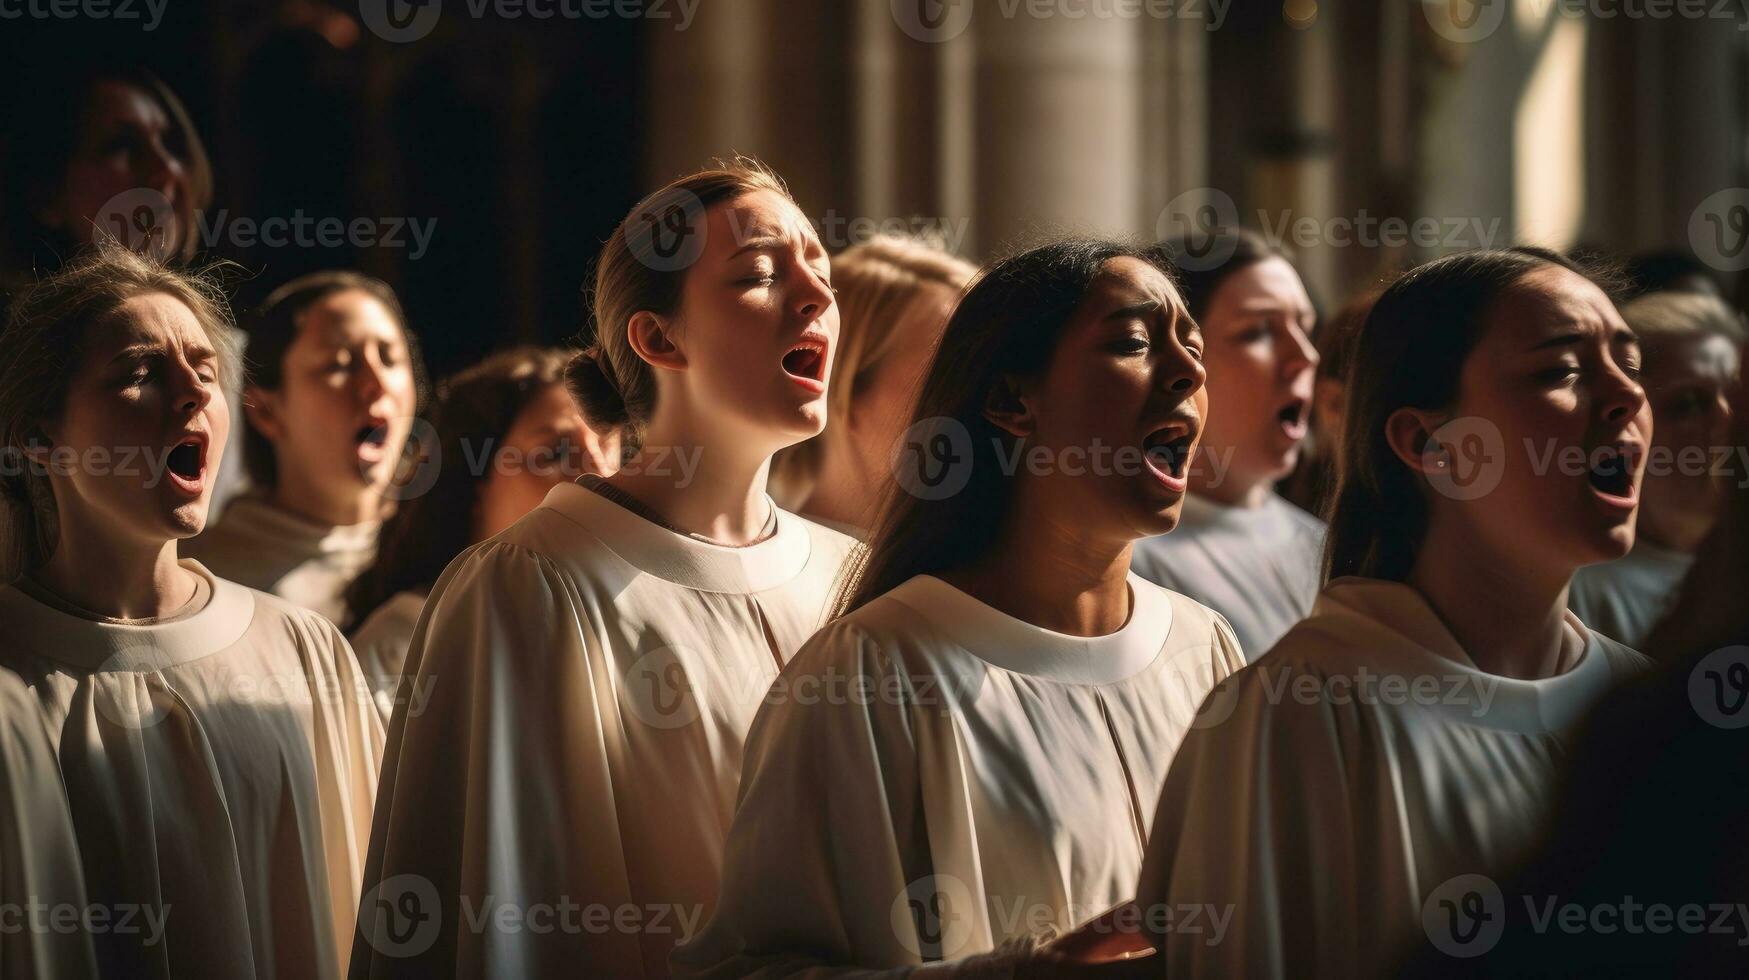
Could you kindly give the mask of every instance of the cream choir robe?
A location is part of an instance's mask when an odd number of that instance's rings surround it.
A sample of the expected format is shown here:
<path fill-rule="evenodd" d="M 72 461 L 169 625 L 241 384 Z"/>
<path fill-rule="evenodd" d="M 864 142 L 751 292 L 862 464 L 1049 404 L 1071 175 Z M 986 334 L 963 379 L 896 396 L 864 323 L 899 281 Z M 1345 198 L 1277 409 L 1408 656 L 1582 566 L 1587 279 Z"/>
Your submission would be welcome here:
<path fill-rule="evenodd" d="M 1419 592 L 1401 583 L 1346 577 L 1328 585 L 1312 613 L 1270 652 L 1211 693 L 1173 765 L 1155 814 L 1153 842 L 1136 893 L 1145 915 L 1152 916 L 1166 976 L 1178 977 L 1361 977 L 1390 975 L 1403 956 L 1426 943 L 1471 938 L 1483 915 L 1444 925 L 1451 908 L 1469 914 L 1474 874 L 1504 882 L 1545 826 L 1577 723 L 1612 686 L 1651 667 L 1647 658 L 1566 618 L 1585 645 L 1577 663 L 1547 680 L 1515 680 L 1479 671 Z M 1232 922 L 1223 936 L 1172 930 L 1193 909 L 1231 910 Z"/>
<path fill-rule="evenodd" d="M 1008 951 L 981 955 L 1064 931 L 1131 897 L 1148 835 L 1151 806 L 1202 696 L 1245 661 L 1231 630 L 1216 612 L 1131 575 L 1132 615 L 1119 632 L 1091 639 L 1053 633 L 1003 614 L 933 576 L 918 576 L 822 630 L 784 672 L 755 724 L 716 915 L 703 936 L 674 954 L 678 974 L 704 977 L 820 975 L 870 970 L 898 976 L 926 960 L 958 961 L 955 973 L 1006 968 Z"/>
<path fill-rule="evenodd" d="M 409 646 L 426 598 L 424 592 L 404 591 L 394 595 L 364 618 L 349 638 L 364 674 L 368 678 L 381 715 L 386 725 L 393 713 L 393 705 Z"/>
<path fill-rule="evenodd" d="M 1186 495 L 1180 523 L 1173 532 L 1137 542 L 1132 569 L 1146 579 L 1200 601 L 1221 613 L 1231 624 L 1247 655 L 1258 658 L 1309 612 L 1318 593 L 1325 524 L 1272 492 L 1260 508 L 1229 507 L 1193 493 Z"/>
<path fill-rule="evenodd" d="M 134 932 L 107 930 L 92 937 L 104 975 L 135 977 L 307 978 L 340 976 L 348 956 L 384 734 L 349 646 L 330 622 L 289 603 L 217 578 L 186 558 L 182 565 L 207 579 L 212 594 L 201 610 L 154 625 L 132 626 L 86 620 L 47 605 L 13 587 L 0 588 L 0 665 L 20 674 L 56 748 L 91 904 L 135 910 Z M 164 926 L 161 936 L 148 929 L 155 917 Z"/>
<path fill-rule="evenodd" d="M 402 976 L 661 976 L 670 949 L 698 926 L 715 903 L 724 841 L 732 814 L 747 729 L 779 669 L 822 623 L 852 540 L 786 512 L 778 512 L 774 535 L 746 548 L 718 546 L 664 528 L 577 484 L 560 484 L 522 521 L 457 558 L 434 587 L 410 647 L 402 683 L 427 691 L 421 711 L 403 698 L 392 723 L 365 886 L 370 901 L 361 911 L 353 977 Z"/>
<path fill-rule="evenodd" d="M 1645 540 L 1642 536 L 1629 554 L 1617 560 L 1581 568 L 1574 576 L 1569 593 L 1569 606 L 1587 626 L 1606 636 L 1636 648 L 1644 642 L 1670 605 L 1693 564 L 1695 556 L 1658 547 Z"/>
<path fill-rule="evenodd" d="M 261 495 L 252 493 L 233 500 L 213 525 L 181 546 L 182 555 L 198 560 L 222 578 L 275 595 L 341 623 L 346 617 L 344 594 L 351 581 L 374 561 L 381 521 L 338 527 L 318 524 L 274 506 Z"/>
<path fill-rule="evenodd" d="M 0 976 L 15 980 L 73 980 L 95 976 L 95 960 L 87 925 L 99 920 L 85 917 L 88 906 L 74 830 L 53 747 L 34 699 L 15 674 L 0 669 Z M 77 910 L 79 918 L 70 920 L 68 910 Z"/>

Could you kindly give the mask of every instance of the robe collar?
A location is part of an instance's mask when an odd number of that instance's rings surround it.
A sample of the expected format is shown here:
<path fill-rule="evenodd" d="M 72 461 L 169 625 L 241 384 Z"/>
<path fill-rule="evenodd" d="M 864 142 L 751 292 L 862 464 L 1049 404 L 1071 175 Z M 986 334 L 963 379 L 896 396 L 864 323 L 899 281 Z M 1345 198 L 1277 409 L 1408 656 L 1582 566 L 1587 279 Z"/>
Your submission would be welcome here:
<path fill-rule="evenodd" d="M 1100 685 L 1123 681 L 1151 665 L 1165 650 L 1174 618 L 1170 594 L 1131 574 L 1128 580 L 1131 608 L 1127 621 L 1117 632 L 1097 637 L 1080 637 L 1051 631 L 1007 615 L 932 575 L 917 575 L 888 593 L 889 597 L 917 611 L 950 640 L 992 666 L 1064 683 Z"/>
<path fill-rule="evenodd" d="M 1383 654 L 1381 665 L 1408 676 L 1433 676 L 1444 680 L 1448 689 L 1464 692 L 1461 698 L 1437 698 L 1431 707 L 1450 710 L 1465 722 L 1523 731 L 1562 730 L 1574 725 L 1618 679 L 1606 644 L 1630 656 L 1632 651 L 1589 630 L 1570 610 L 1564 611 L 1565 628 L 1579 637 L 1583 648 L 1576 663 L 1560 675 L 1539 679 L 1514 679 L 1480 670 L 1420 592 L 1405 583 L 1350 576 L 1332 581 L 1319 596 L 1306 625 L 1323 625 L 1326 635 L 1345 635 L 1351 648 L 1368 647 L 1371 654 Z M 1484 712 L 1469 693 L 1483 691 L 1492 699 Z"/>
<path fill-rule="evenodd" d="M 587 530 L 627 563 L 648 574 L 681 586 L 705 592 L 746 593 L 769 589 L 792 581 L 806 567 L 813 547 L 812 536 L 804 520 L 771 504 L 777 516 L 777 529 L 768 539 L 743 547 L 716 545 L 663 527 L 576 483 L 563 483 L 552 488 L 542 505 Z"/>
<path fill-rule="evenodd" d="M 124 625 L 87 620 L 39 601 L 13 586 L 0 587 L 0 622 L 6 623 L 7 635 L 3 642 L 15 650 L 88 671 L 156 671 L 192 661 L 220 651 L 238 642 L 254 619 L 255 594 L 245 587 L 216 577 L 196 560 L 180 559 L 179 565 L 207 579 L 212 595 L 205 607 L 192 615 L 153 625 Z"/>

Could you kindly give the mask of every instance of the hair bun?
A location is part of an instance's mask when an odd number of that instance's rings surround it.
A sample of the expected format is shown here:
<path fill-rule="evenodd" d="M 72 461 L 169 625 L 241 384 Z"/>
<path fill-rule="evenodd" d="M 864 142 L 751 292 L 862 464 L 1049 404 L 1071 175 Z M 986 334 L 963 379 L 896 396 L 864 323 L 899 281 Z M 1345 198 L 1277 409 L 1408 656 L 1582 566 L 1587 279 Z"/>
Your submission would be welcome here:
<path fill-rule="evenodd" d="M 565 385 L 591 425 L 599 427 L 621 427 L 630 424 L 629 414 L 623 394 L 615 379 L 606 354 L 599 344 L 594 344 L 574 355 L 565 371 Z"/>

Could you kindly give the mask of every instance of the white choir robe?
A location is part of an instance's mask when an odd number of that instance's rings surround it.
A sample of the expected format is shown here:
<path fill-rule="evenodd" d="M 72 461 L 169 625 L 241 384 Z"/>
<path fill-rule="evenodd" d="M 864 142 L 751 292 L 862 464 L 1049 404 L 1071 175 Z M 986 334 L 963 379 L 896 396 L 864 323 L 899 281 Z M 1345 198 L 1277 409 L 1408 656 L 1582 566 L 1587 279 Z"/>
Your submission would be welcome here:
<path fill-rule="evenodd" d="M 1319 590 L 1325 524 L 1272 492 L 1260 508 L 1229 507 L 1193 493 L 1185 496 L 1180 523 L 1174 531 L 1136 543 L 1131 568 L 1142 577 L 1212 607 L 1230 622 L 1250 657 L 1259 657 L 1309 613 Z"/>
<path fill-rule="evenodd" d="M 393 705 L 409 646 L 426 598 L 426 592 L 404 591 L 394 595 L 365 617 L 348 639 L 369 682 L 385 726 L 393 714 Z"/>
<path fill-rule="evenodd" d="M 1642 536 L 1629 553 L 1620 559 L 1582 568 L 1575 574 L 1569 590 L 1569 607 L 1590 628 L 1631 647 L 1639 648 L 1669 608 L 1694 562 L 1694 555 L 1661 548 L 1648 542 Z"/>
<path fill-rule="evenodd" d="M 991 968 L 1032 942 L 1072 928 L 1131 897 L 1145 848 L 1153 799 L 1205 693 L 1245 662 L 1233 634 L 1217 612 L 1131 575 L 1132 612 L 1121 631 L 1093 639 L 1056 634 L 1007 615 L 932 576 L 917 576 L 823 629 L 785 671 L 755 723 L 716 916 L 701 937 L 674 954 L 679 975 L 705 977 L 821 975 L 869 970 L 900 975 L 924 961 L 950 961 L 958 972 Z"/>
<path fill-rule="evenodd" d="M 662 976 L 669 952 L 713 907 L 747 729 L 778 670 L 824 621 L 840 569 L 854 542 L 781 510 L 774 535 L 752 546 L 727 548 L 670 531 L 577 484 L 561 484 L 517 524 L 459 556 L 433 588 L 410 648 L 401 683 L 425 691 L 422 709 L 403 697 L 395 709 L 365 884 L 366 894 L 352 976 Z"/>
<path fill-rule="evenodd" d="M 83 914 L 88 906 L 75 834 L 53 747 L 34 699 L 15 674 L 0 669 L 0 906 L 7 918 L 0 930 L 0 976 L 17 980 L 74 980 L 96 976 L 94 952 L 82 918 L 73 929 L 57 927 L 68 923 L 61 909 L 78 909 Z M 31 913 L 32 904 L 42 908 L 42 913 Z"/>
<path fill-rule="evenodd" d="M 1172 767 L 1154 821 L 1154 840 L 1136 892 L 1145 920 L 1152 919 L 1165 975 L 1176 977 L 1344 978 L 1392 975 L 1404 955 L 1437 938 L 1441 900 L 1460 901 L 1473 874 L 1502 881 L 1536 843 L 1550 815 L 1560 769 L 1586 711 L 1616 684 L 1651 667 L 1646 657 L 1587 629 L 1569 613 L 1565 623 L 1584 643 L 1578 661 L 1559 675 L 1539 680 L 1508 679 L 1479 670 L 1422 596 L 1403 583 L 1344 577 L 1328 585 L 1311 615 L 1269 652 L 1210 694 Z M 1161 929 L 1161 923 L 1210 920 L 1210 910 L 1232 916 L 1223 932 Z M 1461 940 L 1478 920 L 1461 924 L 1454 937 Z"/>
<path fill-rule="evenodd" d="M 220 577 L 280 597 L 292 603 L 316 611 L 338 625 L 346 619 L 345 590 L 374 561 L 381 521 L 373 521 L 351 526 L 325 526 L 273 506 L 262 494 L 253 493 L 234 499 L 209 528 L 181 545 L 182 556 L 198 560 Z"/>
<path fill-rule="evenodd" d="M 47 605 L 13 587 L 0 588 L 0 665 L 19 673 L 56 748 L 92 904 L 137 909 L 136 933 L 102 932 L 93 937 L 105 975 L 140 977 L 304 978 L 341 976 L 348 958 L 384 734 L 367 686 L 345 641 L 330 621 L 270 596 L 218 578 L 190 559 L 182 566 L 207 578 L 212 594 L 201 610 L 154 625 L 133 626 L 87 620 Z M 162 936 L 147 931 L 147 915 L 162 916 Z"/>

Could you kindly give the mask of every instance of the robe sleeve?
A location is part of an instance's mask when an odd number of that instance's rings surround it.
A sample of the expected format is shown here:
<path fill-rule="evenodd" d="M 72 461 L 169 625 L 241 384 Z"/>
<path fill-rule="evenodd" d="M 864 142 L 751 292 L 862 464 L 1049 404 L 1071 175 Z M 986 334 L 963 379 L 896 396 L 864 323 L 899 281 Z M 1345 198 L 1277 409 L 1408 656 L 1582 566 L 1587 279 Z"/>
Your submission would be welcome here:
<path fill-rule="evenodd" d="M 603 718 L 616 695 L 589 665 L 602 658 L 595 619 L 572 582 L 547 559 L 515 544 L 488 541 L 457 558 L 433 590 L 413 636 L 390 729 L 353 954 L 351 977 L 423 977 L 640 976 L 645 970 L 639 937 L 630 931 L 542 928 L 534 910 L 570 903 L 625 907 L 632 903 Z M 496 916 L 505 911 L 528 915 L 511 923 Z"/>
<path fill-rule="evenodd" d="M 1362 977 L 1385 938 L 1418 927 L 1419 905 L 1405 897 L 1407 843 L 1389 783 L 1390 764 L 1373 716 L 1349 704 L 1333 705 L 1305 686 L 1321 680 L 1315 673 L 1268 658 L 1223 681 L 1209 694 L 1173 762 L 1159 802 L 1136 898 L 1170 977 Z M 1198 930 L 1173 931 L 1172 922 L 1200 922 Z M 1210 928 L 1226 916 L 1226 928 Z"/>
<path fill-rule="evenodd" d="M 27 915 L 32 903 L 57 910 L 76 909 L 82 914 L 88 905 L 76 839 L 57 762 L 39 707 L 25 688 L 10 674 L 0 674 L 0 909 L 9 919 L 0 930 L 0 975 L 8 978 L 54 980 L 96 977 L 94 951 L 86 929 L 32 928 Z M 43 921 L 52 927 L 66 912 L 56 911 Z"/>
<path fill-rule="evenodd" d="M 728 841 L 718 911 L 698 938 L 676 949 L 670 960 L 676 976 L 704 978 L 852 978 L 1008 976 L 1020 949 L 941 962 L 955 936 L 954 922 L 971 918 L 954 900 L 984 901 L 934 875 L 918 757 L 929 727 L 952 725 L 940 698 L 922 697 L 890 655 L 855 625 L 840 621 L 816 633 L 778 679 L 752 726 L 736 814 Z"/>
<path fill-rule="evenodd" d="M 1247 662 L 1246 655 L 1234 629 L 1224 615 L 1217 611 L 1209 609 L 1213 625 L 1214 658 L 1219 677 L 1224 678 L 1232 675 L 1245 667 Z"/>
<path fill-rule="evenodd" d="M 313 691 L 311 724 L 322 835 L 328 875 L 329 906 L 338 961 L 333 966 L 338 976 L 346 969 L 360 899 L 360 879 L 364 869 L 385 741 L 384 727 L 367 680 L 344 636 L 329 619 L 300 609 L 300 639 L 307 682 Z"/>

